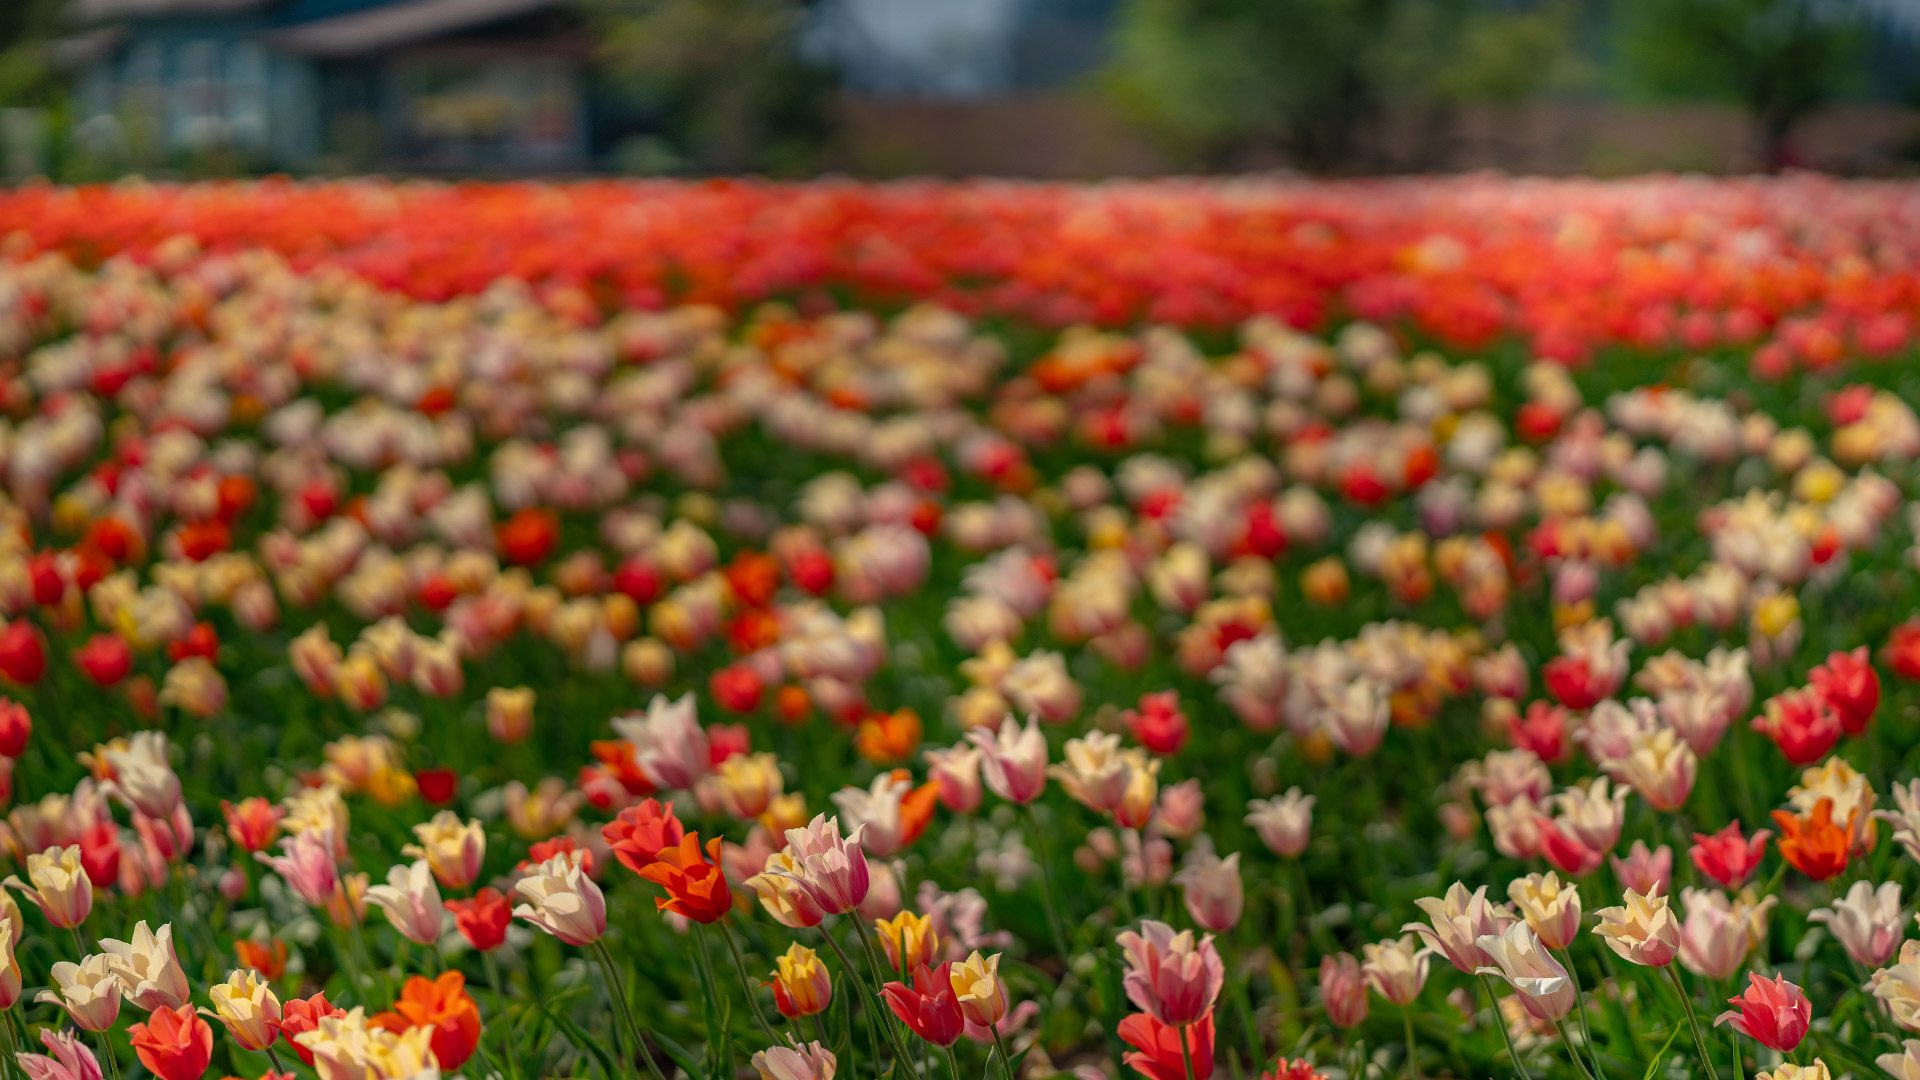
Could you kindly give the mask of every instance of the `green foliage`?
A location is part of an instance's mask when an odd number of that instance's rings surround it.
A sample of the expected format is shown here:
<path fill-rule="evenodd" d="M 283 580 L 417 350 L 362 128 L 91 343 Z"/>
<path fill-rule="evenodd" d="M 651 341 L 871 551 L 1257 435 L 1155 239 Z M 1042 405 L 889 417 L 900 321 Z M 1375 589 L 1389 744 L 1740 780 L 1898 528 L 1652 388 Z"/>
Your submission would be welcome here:
<path fill-rule="evenodd" d="M 1529 10 L 1513 11 L 1472 11 L 1455 32 L 1451 59 L 1434 74 L 1432 86 L 1437 96 L 1452 102 L 1518 103 L 1560 84 L 1575 85 L 1583 75 L 1573 44 L 1573 17 L 1569 7 L 1553 3 Z"/>
<path fill-rule="evenodd" d="M 45 105 L 57 94 L 58 85 L 47 51 L 47 45 L 55 30 L 57 15 L 64 0 L 6 0 L 0 3 L 0 107 Z"/>
<path fill-rule="evenodd" d="M 597 31 L 602 72 L 611 88 L 640 107 L 661 131 L 665 146 L 654 145 L 643 158 L 661 169 L 678 162 L 699 170 L 792 172 L 807 169 L 809 148 L 818 144 L 825 125 L 826 74 L 798 57 L 794 45 L 804 11 L 800 0 L 578 0 Z"/>
<path fill-rule="evenodd" d="M 1537 93 L 1564 70 L 1571 54 L 1569 13 L 1559 4 L 1516 8 L 1486 0 L 1131 0 L 1122 9 L 1115 35 L 1115 61 L 1104 82 L 1118 107 L 1206 165 L 1231 165 L 1276 148 L 1310 169 L 1354 165 L 1378 126 L 1393 113 L 1440 109 L 1470 101 L 1514 101 Z"/>
<path fill-rule="evenodd" d="M 1625 86 L 1654 97 L 1719 99 L 1738 102 L 1754 115 L 1765 156 L 1775 160 L 1793 123 L 1846 90 L 1859 71 L 1865 37 L 1864 13 L 1856 0 L 1621 0 L 1616 23 L 1617 49 Z"/>

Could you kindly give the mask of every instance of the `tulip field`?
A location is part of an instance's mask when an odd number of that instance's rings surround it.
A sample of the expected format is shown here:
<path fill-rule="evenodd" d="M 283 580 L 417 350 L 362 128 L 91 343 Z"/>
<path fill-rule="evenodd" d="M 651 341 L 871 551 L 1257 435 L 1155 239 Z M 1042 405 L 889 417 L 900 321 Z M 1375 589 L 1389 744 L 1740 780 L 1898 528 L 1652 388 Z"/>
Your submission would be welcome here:
<path fill-rule="evenodd" d="M 711 181 L 458 184 L 376 181 L 21 186 L 0 196 L 0 1080 L 636 1077 L 699 1080 L 1484 1080 L 1920 1080 L 1920 186 L 1821 179 L 1533 181 L 1477 176 L 1394 181 L 1176 180 L 1093 185 Z"/>

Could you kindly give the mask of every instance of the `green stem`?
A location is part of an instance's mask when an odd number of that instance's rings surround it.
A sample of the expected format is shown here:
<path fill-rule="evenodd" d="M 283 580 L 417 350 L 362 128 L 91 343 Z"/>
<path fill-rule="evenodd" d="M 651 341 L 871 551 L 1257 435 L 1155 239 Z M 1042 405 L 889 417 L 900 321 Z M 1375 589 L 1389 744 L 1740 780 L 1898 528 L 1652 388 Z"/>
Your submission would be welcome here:
<path fill-rule="evenodd" d="M 617 972 L 611 955 L 603 941 L 596 940 L 593 947 L 621 1017 L 634 1040 L 638 1045 L 640 1053 L 653 1080 L 666 1080 L 646 1043 L 645 1037 L 635 1022 L 627 1001 L 624 986 Z M 630 1061 L 623 1064 L 630 1068 Z"/>
<path fill-rule="evenodd" d="M 992 1036 L 994 1046 L 998 1054 L 1006 1080 L 1016 1080 L 1009 1053 L 997 1026 L 989 1029 Z"/>
<path fill-rule="evenodd" d="M 951 1080 L 962 1080 L 956 1055 L 952 1045 L 950 1044 L 945 1047 L 945 1052 L 951 1076 Z"/>
<path fill-rule="evenodd" d="M 1584 994 L 1570 946 L 1562 950 L 1566 968 L 1575 992 L 1577 1016 L 1586 1054 L 1590 1060 L 1591 1069 L 1597 1079 L 1602 1071 L 1588 1021 L 1584 998 Z"/>
<path fill-rule="evenodd" d="M 513 1019 L 507 1004 L 508 995 L 497 964 L 490 950 L 480 952 L 483 968 L 500 1010 L 500 1022 L 502 1030 L 503 1054 L 506 1063 L 509 1080 L 519 1080 L 519 1062 L 514 1052 L 517 1048 Z"/>
<path fill-rule="evenodd" d="M 1245 1034 L 1249 1056 L 1249 1067 L 1257 1072 L 1263 1063 L 1264 1055 L 1259 1034 L 1250 1003 L 1250 991 L 1251 973 L 1233 981 L 1233 997 L 1240 1022 Z"/>
<path fill-rule="evenodd" d="M 35 1049 L 31 1038 L 30 1031 L 22 1014 L 23 1010 L 15 1009 L 6 1011 L 7 1022 L 17 1034 L 17 1043 L 23 1051 L 30 1052 Z M 17 1058 L 13 1061 L 17 1064 Z"/>
<path fill-rule="evenodd" d="M 20 1041 L 13 1023 L 10 1017 L 0 1026 L 5 1028 L 6 1051 L 4 1062 L 4 1075 L 8 1077 L 15 1075 L 16 1065 L 21 1049 Z"/>
<path fill-rule="evenodd" d="M 1125 922 L 1130 925 L 1139 921 L 1139 914 L 1133 895 L 1133 890 L 1126 871 L 1125 846 L 1116 867 L 1118 874 L 1118 893 Z M 1132 838 L 1134 849 L 1142 849 L 1144 845 L 1139 828 L 1128 827 L 1127 832 Z"/>
<path fill-rule="evenodd" d="M 875 1007 L 872 1001 L 867 998 L 864 992 L 857 994 L 849 992 L 844 995 L 846 1002 L 845 1007 L 850 1012 L 857 1000 L 869 1034 L 869 1042 L 876 1060 L 882 1055 L 881 1042 L 874 1015 Z M 856 986 L 862 982 L 862 978 L 838 942 L 825 925 L 815 926 L 840 963 L 844 977 L 851 986 Z M 849 1050 L 854 1045 L 850 1030 L 847 1036 Z M 849 1062 L 849 1072 L 858 1075 L 852 1067 L 853 1062 Z"/>
<path fill-rule="evenodd" d="M 725 921 L 720 920 L 721 936 L 726 946 L 758 1026 L 771 1043 L 778 1043 L 778 1037 L 765 1015 L 755 993 L 754 983 L 749 974 L 731 928 Z"/>
<path fill-rule="evenodd" d="M 1676 993 L 1681 998 L 1689 1026 L 1699 1055 L 1710 1080 L 1717 1080 L 1717 1071 L 1712 1062 L 1689 995 L 1680 981 L 1679 977 L 1672 964 L 1667 964 L 1664 969 L 1670 980 Z"/>
<path fill-rule="evenodd" d="M 856 925 L 856 935 L 864 951 L 874 983 L 874 996 L 878 998 L 886 981 L 883 973 L 885 969 L 880 963 L 871 938 Z M 887 1031 L 902 1068 L 911 1069 L 912 1056 L 900 1032 L 901 1023 L 890 1013 L 880 1019 L 881 1026 Z"/>
<path fill-rule="evenodd" d="M 1576 1051 L 1566 1025 L 1563 1018 L 1553 1021 L 1559 1034 L 1567 1055 L 1572 1061 L 1581 1075 L 1589 1080 L 1596 1080 L 1591 1070 Z"/>
<path fill-rule="evenodd" d="M 1043 901 L 1049 928 L 1063 965 L 1063 972 L 1070 970 L 1071 954 L 1055 900 L 1053 883 L 1049 866 L 1050 858 L 1044 833 L 1032 804 L 1028 803 L 1023 808 L 1035 849 L 1035 854 L 1041 880 Z"/>
<path fill-rule="evenodd" d="M 1479 975 L 1479 980 L 1488 1000 L 1493 1025 L 1499 1030 L 1515 1070 L 1524 1080 L 1531 1080 L 1530 1073 L 1526 1068 L 1512 1040 L 1511 1034 L 1499 1007 L 1497 997 L 1490 979 L 1487 975 Z"/>
<path fill-rule="evenodd" d="M 120 1069 L 107 1031 L 95 1032 L 100 1048 L 100 1057 L 106 1061 L 108 1074 L 116 1080 L 121 1076 Z"/>
<path fill-rule="evenodd" d="M 1417 1080 L 1422 1076 L 1417 1060 L 1415 1034 L 1410 1005 L 1403 1005 L 1401 1009 L 1404 1028 L 1406 1062 L 1410 1075 Z"/>
<path fill-rule="evenodd" d="M 390 999 L 396 996 L 388 979 L 382 974 L 376 977 L 375 972 L 379 970 L 372 960 L 372 954 L 367 943 L 363 919 L 353 909 L 353 903 L 350 895 L 345 901 L 349 922 L 348 935 L 355 950 L 360 968 L 368 983 L 367 992 L 384 991 L 383 997 Z M 345 889 L 344 882 L 340 888 Z"/>
<path fill-rule="evenodd" d="M 722 1075 L 722 1059 L 729 1056 L 726 1049 L 727 1039 L 726 1026 L 722 1016 L 715 982 L 701 927 L 696 923 L 692 943 L 696 969 L 706 1001 L 710 1074 Z"/>
<path fill-rule="evenodd" d="M 1190 1031 L 1189 1025 L 1182 1025 L 1175 1030 L 1180 1041 L 1186 1080 L 1196 1080 L 1196 1073 L 1193 1061 Z"/>

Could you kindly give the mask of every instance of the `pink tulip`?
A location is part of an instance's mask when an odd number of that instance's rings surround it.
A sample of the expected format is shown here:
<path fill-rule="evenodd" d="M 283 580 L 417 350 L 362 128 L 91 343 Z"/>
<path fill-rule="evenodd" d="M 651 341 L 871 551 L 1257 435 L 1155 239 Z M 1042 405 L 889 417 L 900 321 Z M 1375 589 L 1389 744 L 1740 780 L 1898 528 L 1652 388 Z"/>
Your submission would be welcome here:
<path fill-rule="evenodd" d="M 1045 788 L 1048 746 L 1036 720 L 1030 718 L 1023 729 L 1008 716 L 994 732 L 977 729 L 968 732 L 968 738 L 981 752 L 980 767 L 987 787 L 1000 797 L 1017 804 L 1028 804 L 1037 798 Z"/>
<path fill-rule="evenodd" d="M 1157 921 L 1145 920 L 1138 932 L 1127 930 L 1118 935 L 1117 941 L 1125 951 L 1128 969 L 1122 980 L 1125 991 L 1135 1006 L 1161 1022 L 1177 1026 L 1193 1023 L 1210 1012 L 1224 984 L 1224 966 L 1210 935 L 1196 939 L 1191 931 L 1175 932 L 1172 927 Z"/>
<path fill-rule="evenodd" d="M 842 838 L 838 819 L 821 814 L 814 817 L 805 828 L 787 830 L 789 867 L 771 871 L 795 883 L 798 889 L 790 898 L 804 912 L 815 915 L 842 914 L 858 909 L 865 900 L 872 884 L 872 876 L 862 844 L 863 826 Z"/>
<path fill-rule="evenodd" d="M 283 838 L 280 843 L 282 854 L 275 856 L 257 852 L 255 858 L 276 872 L 301 899 L 313 906 L 324 906 L 333 899 L 338 881 L 338 874 L 331 835 L 326 833 L 304 832 Z"/>
<path fill-rule="evenodd" d="M 1239 853 L 1230 854 L 1223 859 L 1208 850 L 1196 853 L 1188 864 L 1174 879 L 1183 886 L 1183 897 L 1187 910 L 1196 923 L 1209 930 L 1223 932 L 1232 928 L 1240 919 L 1244 902 L 1244 892 L 1239 870 Z"/>
<path fill-rule="evenodd" d="M 1363 978 L 1359 963 L 1351 953 L 1342 953 L 1323 957 L 1319 970 L 1319 983 L 1323 1004 L 1330 1022 L 1337 1028 L 1350 1028 L 1364 1021 L 1368 1012 L 1367 985 Z"/>

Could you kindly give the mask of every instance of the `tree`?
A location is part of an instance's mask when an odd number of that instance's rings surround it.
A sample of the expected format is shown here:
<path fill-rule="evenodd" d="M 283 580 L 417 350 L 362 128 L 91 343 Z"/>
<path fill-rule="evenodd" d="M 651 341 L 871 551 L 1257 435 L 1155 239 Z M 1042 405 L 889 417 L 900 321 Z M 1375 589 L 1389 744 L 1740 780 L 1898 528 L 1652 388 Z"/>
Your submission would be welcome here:
<path fill-rule="evenodd" d="M 1115 58 L 1105 82 L 1120 108 L 1208 167 L 1230 167 L 1276 149 L 1310 170 L 1341 169 L 1379 157 L 1378 128 L 1393 114 L 1426 114 L 1437 137 L 1453 107 L 1467 101 L 1526 97 L 1547 84 L 1569 51 L 1566 12 L 1556 4 L 1518 5 L 1487 0 L 1127 0 L 1115 33 Z"/>
<path fill-rule="evenodd" d="M 823 134 L 825 73 L 800 59 L 796 45 L 805 6 L 800 0 L 579 0 L 597 34 L 602 69 L 619 90 L 650 107 L 678 151 L 696 168 L 720 172 L 800 168 Z"/>
<path fill-rule="evenodd" d="M 58 93 L 59 85 L 49 57 L 49 45 L 57 26 L 62 0 L 3 0 L 0 4 L 0 106 L 45 105 Z"/>
<path fill-rule="evenodd" d="M 1623 0 L 1619 17 L 1620 55 L 1630 80 L 1649 91 L 1666 96 L 1720 97 L 1740 102 L 1753 117 L 1758 159 L 1771 169 L 1790 163 L 1789 136 L 1796 123 L 1844 90 L 1849 79 L 1858 72 L 1864 39 L 1865 15 L 1856 0 Z"/>

